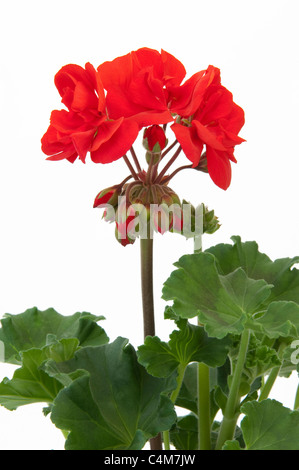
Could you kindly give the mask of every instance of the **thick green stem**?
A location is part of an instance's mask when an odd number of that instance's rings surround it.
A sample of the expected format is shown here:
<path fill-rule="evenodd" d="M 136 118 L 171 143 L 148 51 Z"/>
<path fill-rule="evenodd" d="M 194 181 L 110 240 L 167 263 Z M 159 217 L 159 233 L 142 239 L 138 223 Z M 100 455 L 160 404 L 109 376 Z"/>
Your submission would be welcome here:
<path fill-rule="evenodd" d="M 140 239 L 141 253 L 141 280 L 142 294 L 143 316 L 144 334 L 144 338 L 147 336 L 155 336 L 154 304 L 153 287 L 153 239 L 149 233 L 147 239 Z M 160 434 L 150 440 L 150 444 L 151 450 L 162 450 L 162 439 Z"/>
<path fill-rule="evenodd" d="M 198 405 L 198 450 L 211 450 L 211 428 L 210 405 L 210 371 L 209 367 L 205 364 L 199 362 L 197 373 L 198 380 L 197 381 Z M 194 236 L 194 253 L 202 253 L 202 235 Z M 200 323 L 198 320 L 198 326 Z"/>
<path fill-rule="evenodd" d="M 210 389 L 209 368 L 206 364 L 200 363 L 198 365 L 198 387 L 197 385 L 198 393 L 198 450 L 211 450 L 211 429 L 210 406 Z"/>
<path fill-rule="evenodd" d="M 149 236 L 145 239 L 140 239 L 141 255 L 141 281 L 142 295 L 143 315 L 144 337 L 149 336 L 155 336 L 154 304 L 153 287 L 153 239 Z"/>
<path fill-rule="evenodd" d="M 230 389 L 227 402 L 224 413 L 223 419 L 219 433 L 217 442 L 216 446 L 216 450 L 221 450 L 226 440 L 230 440 L 233 439 L 236 425 L 239 414 L 238 413 L 238 407 L 240 402 L 240 398 L 239 391 L 243 369 L 246 358 L 248 346 L 250 335 L 250 330 L 244 330 L 243 334 L 242 334 L 240 343 L 238 359 L 233 375 Z"/>

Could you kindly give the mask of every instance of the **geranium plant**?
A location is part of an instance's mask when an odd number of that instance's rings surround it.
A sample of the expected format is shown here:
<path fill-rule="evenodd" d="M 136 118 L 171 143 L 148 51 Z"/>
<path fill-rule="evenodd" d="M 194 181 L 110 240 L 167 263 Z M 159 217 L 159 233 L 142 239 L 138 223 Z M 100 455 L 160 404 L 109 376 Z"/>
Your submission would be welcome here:
<path fill-rule="evenodd" d="M 84 311 L 65 316 L 50 308 L 44 312 L 35 307 L 20 314 L 5 314 L 0 332 L 7 362 L 19 365 L 11 379 L 4 379 L 0 385 L 0 404 L 10 410 L 33 403 L 45 403 L 44 411 L 65 436 L 65 448 L 69 450 L 142 450 L 148 441 L 152 450 L 299 450 L 299 392 L 292 410 L 268 396 L 278 376 L 288 377 L 297 367 L 297 350 L 299 342 L 299 272 L 294 266 L 299 257 L 272 260 L 259 250 L 257 243 L 233 235 L 231 244 L 221 244 L 202 250 L 202 235 L 214 233 L 220 226 L 218 217 L 203 203 L 192 205 L 175 192 L 172 181 L 178 172 L 195 170 L 205 174 L 225 192 L 231 183 L 231 164 L 236 163 L 235 148 L 245 140 L 239 135 L 244 123 L 244 110 L 234 102 L 232 93 L 222 85 L 219 68 L 211 66 L 187 78 L 183 64 L 168 52 L 142 48 L 94 68 L 89 62 L 83 67 L 72 64 L 61 67 L 54 80 L 65 109 L 52 111 L 49 126 L 40 142 L 48 160 L 86 161 L 88 155 L 92 164 L 107 164 L 123 158 L 129 170 L 122 180 L 109 182 L 106 188 L 95 188 L 94 208 L 102 210 L 102 218 L 113 226 L 113 235 L 121 245 L 140 244 L 144 342 L 135 350 L 128 339 L 121 336 L 111 343 L 100 322 L 104 319 Z M 182 256 L 158 293 L 165 301 L 165 311 L 156 313 L 175 325 L 168 342 L 161 340 L 155 327 L 153 275 L 153 240 L 156 233 L 173 232 L 194 241 L 194 253 Z M 135 148 L 139 137 L 143 147 L 142 156 Z M 179 154 L 186 156 L 183 166 L 177 166 Z"/>

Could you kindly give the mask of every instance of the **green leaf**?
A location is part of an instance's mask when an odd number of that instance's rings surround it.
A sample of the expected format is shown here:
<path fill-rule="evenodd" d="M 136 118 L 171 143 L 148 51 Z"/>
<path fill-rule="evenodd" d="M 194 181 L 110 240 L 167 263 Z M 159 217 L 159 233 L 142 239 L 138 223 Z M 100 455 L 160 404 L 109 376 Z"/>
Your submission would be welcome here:
<path fill-rule="evenodd" d="M 248 318 L 270 294 L 271 287 L 263 280 L 255 280 L 248 278 L 243 269 L 239 268 L 232 273 L 225 275 L 220 275 L 217 270 L 215 257 L 207 252 L 184 256 L 174 265 L 178 267 L 164 284 L 163 296 L 164 300 L 173 300 L 173 309 L 176 314 L 184 318 L 199 316 L 199 321 L 203 323 L 208 335 L 220 339 L 229 334 L 241 334 Z"/>
<path fill-rule="evenodd" d="M 174 271 L 164 285 L 163 296 L 164 300 L 173 300 L 172 309 L 175 315 L 185 318 L 198 315 L 200 321 L 209 335 L 220 339 L 228 334 L 240 335 L 244 328 L 249 328 L 257 334 L 265 335 L 269 338 L 274 339 L 281 337 L 292 339 L 299 337 L 299 279 L 299 271 L 291 268 L 299 258 L 284 258 L 273 262 L 266 255 L 259 252 L 257 244 L 253 242 L 241 243 L 240 237 L 233 237 L 234 246 L 221 244 L 211 248 L 206 252 L 182 257 L 175 265 L 178 269 Z"/>
<path fill-rule="evenodd" d="M 268 399 L 260 402 L 251 401 L 245 404 L 241 407 L 241 412 L 246 415 L 241 422 L 241 428 L 243 433 L 243 437 L 246 445 L 246 450 L 299 450 L 299 412 L 291 410 L 285 407 L 279 402 L 275 400 Z"/>
<path fill-rule="evenodd" d="M 240 448 L 240 443 L 236 440 L 227 440 L 222 448 L 222 450 L 242 450 L 241 446 Z"/>
<path fill-rule="evenodd" d="M 219 276 L 228 293 L 242 309 L 242 310 L 248 314 L 254 313 L 259 306 L 269 297 L 271 290 L 273 286 L 268 284 L 263 280 L 256 280 L 249 278 L 242 268 L 237 268 L 236 270 L 224 276 Z"/>
<path fill-rule="evenodd" d="M 41 348 L 50 342 L 64 338 L 78 338 L 81 346 L 106 344 L 109 340 L 105 332 L 96 322 L 104 318 L 94 316 L 86 312 L 80 312 L 67 316 L 57 313 L 52 307 L 42 312 L 35 307 L 25 311 L 24 313 L 13 315 L 7 313 L 1 321 L 0 340 L 4 343 L 5 355 L 5 361 L 15 364 L 21 364 L 20 352 L 28 350 L 32 348 Z"/>
<path fill-rule="evenodd" d="M 256 319 L 249 322 L 248 325 L 253 331 L 261 332 L 270 338 L 278 338 L 280 337 L 299 338 L 299 305 L 291 301 L 273 301 L 268 307 L 264 315 Z"/>
<path fill-rule="evenodd" d="M 271 295 L 268 299 L 268 303 L 274 300 L 290 300 L 299 303 L 299 270 L 293 267 L 295 263 L 299 263 L 299 257 L 287 258 L 283 258 L 272 261 L 266 254 L 260 252 L 257 243 L 253 241 L 245 242 L 241 242 L 240 236 L 232 236 L 233 245 L 225 244 L 220 244 L 210 248 L 206 252 L 214 255 L 217 260 L 218 269 L 224 275 L 229 273 L 240 267 L 245 271 L 248 276 L 253 279 L 263 279 L 269 284 L 273 284 Z"/>
<path fill-rule="evenodd" d="M 50 358 L 54 359 L 58 361 L 63 361 L 67 360 L 73 356 L 78 347 L 79 343 L 78 339 L 63 339 L 56 343 L 46 346 L 41 349 L 33 348 L 27 351 L 21 352 L 22 362 L 22 366 L 15 371 L 12 379 L 5 378 L 0 384 L 0 404 L 4 406 L 9 410 L 13 410 L 20 406 L 36 403 L 52 403 L 57 394 L 62 387 L 61 383 L 54 378 L 50 377 L 41 367 L 44 362 Z"/>
<path fill-rule="evenodd" d="M 263 376 L 274 368 L 281 365 L 281 361 L 279 359 L 275 350 L 265 345 L 258 345 L 253 349 L 249 349 L 247 353 L 246 361 L 243 373 L 246 375 L 249 382 L 250 383 L 254 382 L 258 377 Z"/>
<path fill-rule="evenodd" d="M 138 362 L 133 348 L 125 338 L 117 338 L 113 343 L 97 347 L 87 347 L 80 349 L 72 360 L 56 365 L 63 374 L 84 369 L 87 373 L 77 378 L 60 392 L 54 401 L 51 417 L 54 424 L 59 428 L 70 431 L 66 444 L 67 450 L 141 449 L 147 440 L 162 431 L 170 428 L 176 420 L 176 415 L 171 400 L 165 395 L 176 387 L 176 382 L 174 376 L 171 380 L 152 377 Z"/>
<path fill-rule="evenodd" d="M 242 381 L 246 381 L 249 384 L 253 384 L 258 385 L 257 379 L 270 372 L 272 368 L 277 367 L 281 365 L 281 361 L 279 358 L 276 350 L 264 344 L 253 334 L 251 334 L 247 352 L 245 364 L 243 368 Z M 234 368 L 238 358 L 239 352 L 239 340 L 234 344 L 234 348 L 230 348 L 230 361 Z"/>
<path fill-rule="evenodd" d="M 164 300 L 173 300 L 173 309 L 175 313 L 183 318 L 191 318 L 200 314 L 212 319 L 212 325 L 207 328 L 209 335 L 216 325 L 216 329 L 211 335 L 222 339 L 227 334 L 230 325 L 235 332 L 241 332 L 246 318 L 240 307 L 238 307 L 230 296 L 221 282 L 216 268 L 214 256 L 203 253 L 188 255 L 183 256 L 175 265 L 179 268 L 172 272 L 169 278 L 164 284 L 162 296 Z M 220 325 L 218 319 L 220 311 L 222 316 Z"/>
<path fill-rule="evenodd" d="M 177 323 L 181 330 L 176 330 L 171 333 L 169 343 L 163 342 L 157 337 L 152 337 L 148 336 L 145 340 L 144 345 L 139 346 L 137 353 L 139 362 L 145 367 L 150 374 L 159 377 L 167 377 L 176 370 L 179 365 L 185 367 L 191 362 L 202 362 L 212 367 L 220 366 L 225 362 L 230 342 L 228 338 L 221 340 L 214 338 L 209 338 L 203 327 L 193 325 L 184 320 Z"/>
<path fill-rule="evenodd" d="M 179 450 L 198 450 L 198 420 L 194 413 L 186 416 L 178 418 L 176 425 L 171 429 L 170 434 L 170 439 L 175 448 Z"/>

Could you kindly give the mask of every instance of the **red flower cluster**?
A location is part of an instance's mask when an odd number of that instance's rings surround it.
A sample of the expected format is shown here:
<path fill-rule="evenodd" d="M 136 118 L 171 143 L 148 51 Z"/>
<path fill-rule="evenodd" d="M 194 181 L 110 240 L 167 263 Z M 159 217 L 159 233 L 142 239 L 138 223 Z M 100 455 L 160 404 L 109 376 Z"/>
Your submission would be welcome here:
<path fill-rule="evenodd" d="M 244 123 L 244 114 L 242 109 L 234 103 L 232 95 L 221 83 L 219 69 L 212 66 L 195 74 L 185 81 L 186 71 L 181 62 L 164 50 L 158 51 L 147 48 L 142 48 L 109 62 L 105 62 L 96 69 L 88 62 L 84 68 L 77 65 L 66 65 L 55 75 L 55 84 L 67 109 L 52 112 L 49 127 L 42 139 L 42 150 L 52 160 L 66 159 L 73 163 L 78 156 L 84 163 L 88 152 L 94 163 L 109 163 L 124 156 L 136 139 L 140 130 L 145 127 L 169 124 L 186 157 L 191 161 L 194 168 L 198 167 L 204 151 L 209 174 L 216 185 L 226 190 L 231 179 L 231 161 L 236 162 L 234 155 L 234 147 L 244 141 L 238 134 Z"/>

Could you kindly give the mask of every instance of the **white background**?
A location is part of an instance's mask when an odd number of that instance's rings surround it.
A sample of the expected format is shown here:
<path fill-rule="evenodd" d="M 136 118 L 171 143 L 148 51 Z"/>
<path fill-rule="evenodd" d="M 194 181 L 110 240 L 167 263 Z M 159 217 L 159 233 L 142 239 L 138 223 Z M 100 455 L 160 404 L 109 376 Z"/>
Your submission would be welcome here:
<path fill-rule="evenodd" d="M 221 69 L 223 85 L 233 92 L 235 101 L 245 109 L 246 123 L 240 134 L 247 142 L 236 148 L 232 184 L 226 192 L 215 186 L 207 175 L 188 170 L 179 174 L 172 182 L 172 187 L 178 194 L 196 205 L 203 202 L 215 210 L 223 227 L 214 235 L 204 237 L 204 248 L 222 242 L 230 242 L 230 235 L 241 235 L 243 240 L 257 240 L 261 250 L 273 258 L 299 255 L 298 228 L 298 108 L 299 102 L 298 71 L 298 0 L 254 0 L 179 1 L 175 0 L 122 1 L 79 0 L 13 0 L 1 3 L 0 53 L 1 61 L 0 86 L 0 215 L 1 219 L 0 266 L 0 316 L 7 312 L 17 314 L 34 305 L 43 310 L 51 306 L 64 315 L 85 311 L 106 316 L 103 325 L 112 341 L 119 335 L 129 338 L 135 347 L 142 343 L 142 324 L 139 271 L 139 243 L 123 248 L 114 238 L 114 226 L 102 222 L 100 212 L 92 208 L 94 197 L 103 188 L 121 181 L 128 173 L 123 160 L 109 165 L 57 162 L 47 162 L 40 148 L 40 140 L 47 128 L 51 109 L 61 109 L 60 98 L 53 82 L 54 74 L 66 63 L 76 63 L 83 66 L 88 60 L 96 67 L 103 62 L 144 46 L 168 51 L 182 61 L 189 76 L 211 64 Z M 0 449 L 63 449 L 64 441 L 61 434 L 41 412 L 42 404 L 20 408 L 13 412 L 0 408 Z M 155 238 L 155 259 L 156 331 L 166 341 L 173 325 L 162 319 L 165 303 L 160 299 L 162 285 L 171 272 L 173 263 L 183 254 L 192 252 L 192 242 L 175 235 L 169 234 Z M 297 378 L 280 379 L 271 396 L 292 408 Z M 13 367 L 0 364 L 0 378 L 13 375 Z M 186 161 L 182 155 L 180 163 Z"/>

